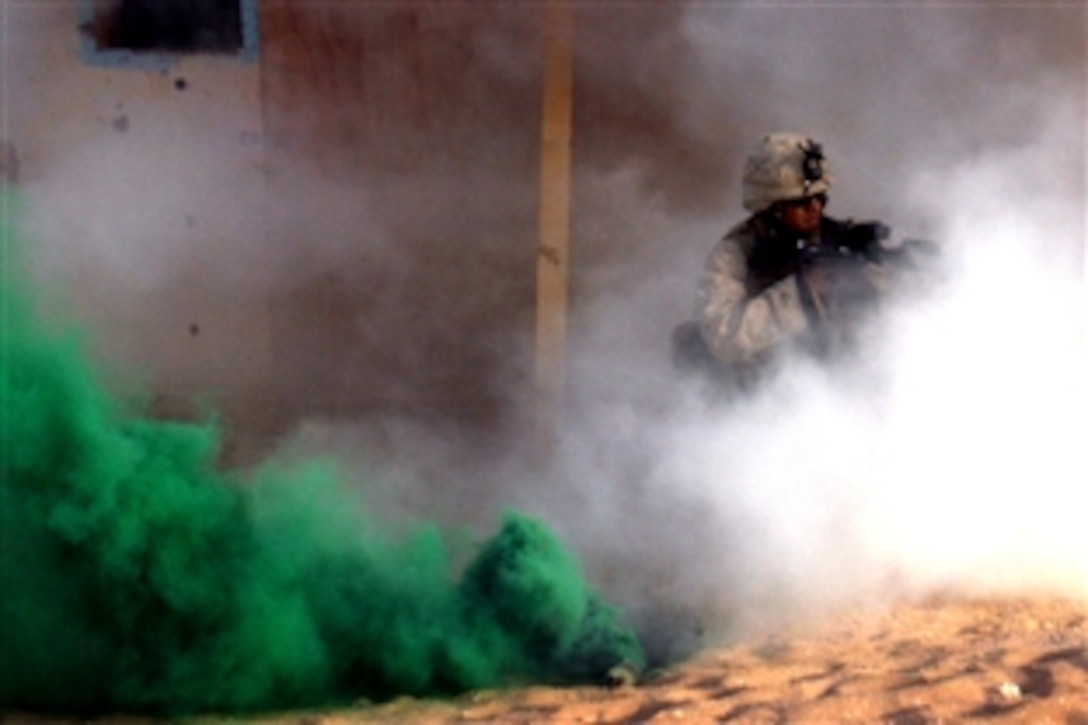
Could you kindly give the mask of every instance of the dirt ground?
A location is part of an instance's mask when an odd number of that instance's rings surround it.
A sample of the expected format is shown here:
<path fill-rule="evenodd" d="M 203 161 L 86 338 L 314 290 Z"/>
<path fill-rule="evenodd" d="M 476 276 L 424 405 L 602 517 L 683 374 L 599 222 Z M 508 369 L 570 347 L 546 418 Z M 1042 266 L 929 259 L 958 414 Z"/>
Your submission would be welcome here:
<path fill-rule="evenodd" d="M 932 601 L 846 613 L 729 647 L 704 651 L 683 663 L 650 675 L 636 686 L 558 688 L 544 687 L 474 692 L 449 701 L 402 699 L 379 705 L 361 703 L 349 709 L 272 715 L 234 721 L 258 725 L 346 725 L 352 723 L 669 723 L 884 723 L 906 725 L 971 721 L 1088 725 L 1088 598 L 1076 600 L 1034 597 Z M 44 722 L 42 718 L 10 714 L 0 720 L 6 723 Z M 140 722 L 138 718 L 117 717 L 102 721 L 128 725 Z M 201 725 L 224 722 L 221 717 L 196 718 Z"/>

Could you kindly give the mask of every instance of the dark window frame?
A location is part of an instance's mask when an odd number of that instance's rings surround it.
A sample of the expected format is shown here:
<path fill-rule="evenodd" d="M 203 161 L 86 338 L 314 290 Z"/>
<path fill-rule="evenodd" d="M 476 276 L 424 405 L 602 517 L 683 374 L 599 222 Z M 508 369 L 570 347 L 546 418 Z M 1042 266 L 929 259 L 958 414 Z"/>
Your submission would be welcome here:
<path fill-rule="evenodd" d="M 89 65 L 158 70 L 167 69 L 180 59 L 186 57 L 218 57 L 252 63 L 258 56 L 259 31 L 259 0 L 237 0 L 240 24 L 241 44 L 236 48 L 172 48 L 166 47 L 130 48 L 109 46 L 104 40 L 103 23 L 107 21 L 105 13 L 116 13 L 121 0 L 81 0 L 79 11 L 79 26 L 84 59 Z"/>

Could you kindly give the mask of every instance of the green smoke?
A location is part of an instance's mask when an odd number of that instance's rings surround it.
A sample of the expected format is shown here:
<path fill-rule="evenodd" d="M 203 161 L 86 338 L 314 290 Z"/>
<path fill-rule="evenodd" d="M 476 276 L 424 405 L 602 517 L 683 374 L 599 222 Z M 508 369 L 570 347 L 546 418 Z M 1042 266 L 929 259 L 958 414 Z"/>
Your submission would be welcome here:
<path fill-rule="evenodd" d="M 246 475 L 216 468 L 221 434 L 215 425 L 155 421 L 108 394 L 84 355 L 79 335 L 57 331 L 39 321 L 18 258 L 10 197 L 5 197 L 0 301 L 0 708 L 89 713 L 116 710 L 175 713 L 266 710 L 408 694 L 443 694 L 528 681 L 569 682 L 597 678 L 621 659 L 641 665 L 642 651 L 635 635 L 584 581 L 577 561 L 542 523 L 511 511 L 497 534 L 477 547 L 467 567 L 454 567 L 461 553 L 438 528 L 422 525 L 408 537 L 385 536 L 327 460 L 289 464 L 273 461 Z"/>

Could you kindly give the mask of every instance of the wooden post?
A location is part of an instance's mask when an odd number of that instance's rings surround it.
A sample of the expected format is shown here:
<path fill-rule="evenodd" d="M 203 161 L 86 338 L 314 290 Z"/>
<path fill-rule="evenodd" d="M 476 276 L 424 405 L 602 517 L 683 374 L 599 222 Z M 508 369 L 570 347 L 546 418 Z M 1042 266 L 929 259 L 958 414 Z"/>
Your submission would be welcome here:
<path fill-rule="evenodd" d="M 571 183 L 572 96 L 573 80 L 573 11 L 570 0 L 549 0 L 545 9 L 545 63 L 542 133 L 539 222 L 539 241 L 537 265 L 536 339 L 534 389 L 536 422 L 542 445 L 549 450 L 561 421 L 565 383 L 566 332 L 569 280 Z"/>

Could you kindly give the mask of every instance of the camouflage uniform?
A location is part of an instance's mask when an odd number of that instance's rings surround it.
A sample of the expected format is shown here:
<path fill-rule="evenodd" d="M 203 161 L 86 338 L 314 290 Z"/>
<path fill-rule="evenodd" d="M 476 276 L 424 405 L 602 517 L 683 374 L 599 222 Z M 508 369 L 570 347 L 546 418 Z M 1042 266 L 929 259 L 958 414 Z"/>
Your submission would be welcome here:
<path fill-rule="evenodd" d="M 757 362 L 765 352 L 809 329 L 813 321 L 802 298 L 803 288 L 796 268 L 782 267 L 775 275 L 771 269 L 764 274 L 750 268 L 750 260 L 756 245 L 769 236 L 768 231 L 758 218 L 751 217 L 729 231 L 713 250 L 707 259 L 698 287 L 695 312 L 695 319 L 704 342 L 715 357 L 725 362 L 748 363 Z"/>
<path fill-rule="evenodd" d="M 777 222 L 769 211 L 779 202 L 826 194 L 832 181 L 819 144 L 799 134 L 780 133 L 766 135 L 746 162 L 743 179 L 744 207 L 753 214 L 730 230 L 710 253 L 699 282 L 693 320 L 674 332 L 674 360 L 680 368 L 696 368 L 745 387 L 776 350 L 791 342 L 810 349 L 817 347 L 827 318 L 833 315 L 813 293 L 806 281 L 801 249 L 817 248 L 828 239 L 844 239 L 844 232 L 854 226 L 824 216 L 819 232 L 810 239 L 799 239 Z M 850 294 L 863 297 L 885 286 L 879 265 L 853 262 L 850 277 L 863 278 Z"/>

